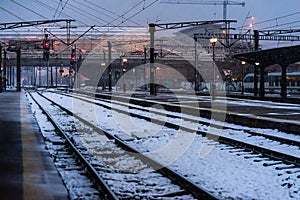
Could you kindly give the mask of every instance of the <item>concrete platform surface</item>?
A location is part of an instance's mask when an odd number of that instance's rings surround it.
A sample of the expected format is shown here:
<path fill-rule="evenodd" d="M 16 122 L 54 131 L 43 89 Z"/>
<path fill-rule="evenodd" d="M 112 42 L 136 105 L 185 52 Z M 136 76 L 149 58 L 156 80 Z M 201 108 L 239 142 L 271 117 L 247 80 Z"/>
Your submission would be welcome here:
<path fill-rule="evenodd" d="M 44 200 L 53 199 L 57 200 L 64 199 L 68 199 L 68 194 L 66 188 L 64 186 L 50 155 L 45 148 L 44 142 L 36 121 L 28 106 L 24 92 L 4 92 L 0 94 L 0 178 L 0 199 L 20 199 L 29 200 L 39 199 Z"/>

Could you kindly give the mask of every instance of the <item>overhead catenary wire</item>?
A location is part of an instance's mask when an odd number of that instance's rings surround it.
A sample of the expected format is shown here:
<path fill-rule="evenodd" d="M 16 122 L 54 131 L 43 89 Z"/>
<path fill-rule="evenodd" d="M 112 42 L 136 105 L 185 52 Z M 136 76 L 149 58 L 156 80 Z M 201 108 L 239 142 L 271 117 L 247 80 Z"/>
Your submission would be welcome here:
<path fill-rule="evenodd" d="M 145 10 L 153 5 L 157 2 L 158 2 L 158 0 L 154 0 L 153 2 L 149 4 L 145 7 L 144 5 L 143 8 L 144 9 L 137 11 L 137 12 L 133 14 L 124 21 L 123 21 L 119 24 L 116 26 L 114 27 L 117 27 L 124 23 L 128 20 L 131 19 Z"/>
<path fill-rule="evenodd" d="M 60 3 L 58 4 L 56 9 L 52 18 L 55 19 L 57 19 L 55 17 L 57 13 L 60 6 L 61 4 L 62 6 L 62 0 L 60 0 Z"/>
<path fill-rule="evenodd" d="M 2 7 L 0 7 L 0 9 L 12 16 L 13 16 L 20 20 L 24 20 L 22 18 L 10 11 Z"/>
<path fill-rule="evenodd" d="M 104 22 L 108 24 L 103 25 L 103 27 L 107 26 L 107 27 L 113 28 L 119 28 L 120 25 L 125 24 L 126 24 L 127 21 L 133 22 L 132 18 L 140 13 L 147 8 L 152 5 L 158 1 L 155 1 L 148 5 L 145 4 L 145 1 L 140 1 L 121 15 L 117 15 L 117 19 L 118 18 L 122 17 L 123 18 L 121 22 L 117 25 L 111 25 L 111 22 L 105 21 Z M 38 0 L 31 0 L 33 1 L 41 6 L 51 10 L 53 12 L 57 13 L 59 8 L 59 6 L 55 8 L 48 6 L 52 4 L 46 4 Z M 10 0 L 15 3 L 16 3 L 29 11 L 41 17 L 46 18 L 45 16 L 41 15 L 33 10 L 25 6 L 20 3 L 18 3 L 14 0 Z M 125 15 L 129 13 L 131 11 L 139 6 L 140 4 L 144 4 L 143 5 L 142 9 L 137 11 L 137 12 L 130 16 L 130 18 L 126 18 Z M 92 16 L 87 14 L 84 15 L 89 19 L 93 20 L 97 19 L 97 16 L 93 15 Z M 85 26 L 90 27 L 89 25 L 81 21 L 77 20 L 75 21 Z M 110 30 L 106 31 L 98 30 L 97 29 L 96 27 L 95 30 L 100 32 L 104 34 L 108 32 Z M 55 2 L 60 4 L 58 5 L 62 5 L 62 1 L 57 1 L 53 0 Z M 67 5 L 67 0 L 64 5 L 64 9 Z M 66 16 L 65 12 L 61 12 L 61 15 L 65 15 Z M 109 12 L 109 10 L 105 8 L 106 12 Z M 67 16 L 72 19 L 74 18 L 68 15 Z M 82 12 L 82 8 L 81 10 L 81 14 L 85 14 Z M 114 13 L 115 12 L 110 11 L 110 13 Z M 98 18 L 98 19 L 103 21 L 103 20 Z M 144 26 L 139 26 L 142 27 Z M 125 31 L 127 30 L 122 30 Z"/>
<path fill-rule="evenodd" d="M 53 11 L 56 9 L 52 7 L 47 4 L 44 3 L 39 0 L 30 0 L 41 6 L 46 8 L 47 9 L 51 11 Z M 80 20 L 76 20 L 76 22 L 84 26 L 81 27 L 90 27 L 89 25 L 84 22 Z M 61 15 L 65 17 L 70 19 L 74 19 L 75 20 L 72 16 L 68 15 L 69 14 L 62 13 Z M 77 36 L 81 35 L 80 34 L 74 31 L 71 31 L 71 33 L 75 34 Z M 105 34 L 104 32 L 98 31 L 100 32 Z M 62 28 L 64 27 L 59 26 Z M 94 29 L 96 30 L 95 27 Z"/>
<path fill-rule="evenodd" d="M 101 33 L 105 34 L 109 31 L 113 30 L 113 28 L 123 29 L 123 31 L 127 31 L 128 30 L 121 28 L 127 26 L 122 26 L 122 24 L 127 24 L 124 22 L 129 22 L 127 21 L 133 22 L 132 18 L 136 16 L 140 13 L 148 8 L 158 1 L 157 0 L 147 5 L 145 1 L 141 1 L 137 4 L 136 4 L 125 12 L 124 14 L 120 15 L 116 14 L 115 16 L 119 17 L 118 18 L 122 17 L 123 18 L 119 24 L 114 26 L 110 26 L 110 30 L 106 31 L 104 31 L 100 30 L 96 27 L 93 29 Z M 32 0 L 35 4 L 39 4 L 39 6 L 41 6 L 49 10 L 50 10 L 56 14 L 57 13 L 60 6 L 61 4 L 62 6 L 62 1 L 59 1 L 51 0 L 57 3 L 59 3 L 59 6 L 53 8 L 51 3 L 47 4 L 39 0 Z M 124 16 L 127 15 L 133 11 L 135 9 L 142 4 L 142 8 L 135 12 L 128 18 Z M 20 6 L 31 12 L 35 14 L 39 14 L 37 13 L 31 9 L 25 6 L 20 3 L 18 3 Z M 66 14 L 66 9 L 63 9 L 65 10 L 61 12 L 61 15 L 68 16 L 68 18 L 74 19 L 71 16 Z M 77 20 L 76 22 L 82 24 L 83 26 L 90 27 L 88 24 L 82 21 Z M 88 15 L 89 18 L 94 20 L 96 16 L 92 16 Z M 65 8 L 71 4 L 64 4 Z M 113 12 L 106 9 L 106 13 L 107 12 L 113 13 Z M 10 0 L 15 3 L 17 2 L 14 0 Z M 21 20 L 26 21 L 25 19 L 19 18 Z M 146 27 L 144 26 L 139 26 L 144 28 Z M 104 26 L 98 26 L 101 27 L 106 27 Z M 45 16 L 42 17 L 45 18 Z"/>
<path fill-rule="evenodd" d="M 123 21 L 124 16 L 137 7 L 142 3 L 143 3 L 143 0 L 137 3 L 126 11 L 121 15 L 110 22 L 111 25 L 114 21 L 116 21 L 121 18 L 122 18 L 122 23 L 123 23 L 126 21 Z M 127 22 L 128 18 L 127 19 L 125 17 L 125 19 Z"/>
<path fill-rule="evenodd" d="M 296 12 L 289 14 L 278 17 L 273 18 L 259 22 L 254 23 L 254 25 L 262 24 L 268 22 L 280 19 L 289 17 L 300 14 L 300 11 Z"/>
<path fill-rule="evenodd" d="M 280 16 L 258 22 L 253 23 L 253 26 L 255 26 L 263 24 L 270 22 L 274 22 L 277 24 L 274 26 L 270 26 L 260 27 L 260 29 L 265 29 L 270 28 L 283 26 L 288 24 L 292 24 L 289 22 L 282 24 L 278 24 L 278 20 L 281 19 L 282 19 L 298 15 L 300 15 L 300 11 L 298 11 L 296 12 L 285 15 Z M 241 29 L 245 27 L 243 26 L 241 27 L 236 27 L 236 29 Z"/>
<path fill-rule="evenodd" d="M 12 2 L 25 9 L 35 14 L 36 15 L 45 19 L 48 19 L 46 17 L 37 12 L 36 12 L 33 10 L 27 7 L 20 3 L 15 1 L 16 0 L 9 0 Z"/>
<path fill-rule="evenodd" d="M 57 17 L 58 18 L 59 18 L 62 12 L 66 6 L 68 4 L 69 0 L 66 0 L 65 4 L 63 5 L 60 12 Z M 61 0 L 60 0 L 61 2 L 63 1 Z M 61 5 L 62 5 L 62 4 L 61 3 Z"/>
<path fill-rule="evenodd" d="M 46 8 L 51 11 L 55 11 L 56 9 L 52 7 L 48 4 L 46 4 L 43 2 L 39 0 L 30 0 L 40 5 L 41 6 Z M 76 22 L 82 25 L 81 27 L 89 27 L 91 26 L 81 20 L 76 19 Z M 96 27 L 100 27 L 102 26 L 97 26 L 93 28 L 93 30 L 103 34 L 105 35 L 110 31 L 106 31 L 98 30 L 100 29 Z M 73 19 L 74 19 L 73 17 L 68 14 L 67 14 L 64 12 L 63 11 L 61 15 L 68 18 Z M 76 35 L 79 35 L 77 32 Z M 125 31 L 125 29 L 122 30 Z M 74 31 L 71 32 L 74 33 Z"/>
<path fill-rule="evenodd" d="M 81 2 L 82 5 L 94 11 L 96 11 L 99 12 L 101 14 L 109 18 L 113 18 L 111 15 L 113 15 L 113 16 L 122 17 L 122 16 L 110 10 L 107 9 L 92 2 L 87 0 L 83 2 Z M 131 20 L 131 19 L 128 19 L 128 21 L 138 26 L 143 26 L 143 25 L 135 21 Z M 109 13 L 109 14 L 107 14 L 103 12 L 99 12 L 100 11 L 95 9 L 95 8 L 98 8 L 105 11 L 105 12 Z M 85 3 L 87 3 L 90 4 L 90 6 L 89 5 L 85 5 Z M 78 0 L 72 0 L 76 2 L 78 2 Z M 111 14 L 110 16 L 109 14 Z M 120 20 L 119 21 L 120 21 Z"/>
<path fill-rule="evenodd" d="M 264 27 L 264 30 L 270 29 L 276 27 L 276 28 L 285 26 L 295 24 L 300 23 L 300 20 L 296 20 L 298 21 L 294 21 L 281 24 L 277 24 L 272 26 Z M 292 27 L 296 27 L 298 26 L 294 26 Z"/>
<path fill-rule="evenodd" d="M 91 21 L 97 21 L 102 23 L 103 22 L 107 23 L 108 22 L 95 15 L 91 13 L 87 12 L 81 8 L 73 4 L 72 6 L 67 7 L 67 8 L 75 13 L 77 14 L 75 15 L 80 15 L 86 18 Z M 52 1 L 57 3 L 57 0 L 52 0 Z"/>

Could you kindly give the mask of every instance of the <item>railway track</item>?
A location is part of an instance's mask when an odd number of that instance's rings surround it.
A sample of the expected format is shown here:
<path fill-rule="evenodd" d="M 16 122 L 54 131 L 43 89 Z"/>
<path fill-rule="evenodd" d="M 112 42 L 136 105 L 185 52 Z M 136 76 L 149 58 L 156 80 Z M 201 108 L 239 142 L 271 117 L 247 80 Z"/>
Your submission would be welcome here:
<path fill-rule="evenodd" d="M 300 140 L 296 140 L 285 138 L 287 135 L 278 136 L 259 132 L 240 127 L 236 128 L 233 127 L 228 124 L 223 124 L 215 122 L 200 120 L 191 116 L 184 116 L 180 113 L 168 112 L 166 115 L 165 111 L 159 111 L 159 109 L 151 110 L 151 117 L 149 114 L 150 110 L 147 108 L 122 102 L 101 99 L 100 103 L 83 97 L 75 96 L 72 93 L 72 98 L 78 98 L 83 101 L 101 106 L 110 109 L 114 110 L 119 113 L 128 114 L 133 117 L 135 117 L 159 124 L 162 124 L 168 127 L 183 130 L 189 132 L 196 132 L 204 137 L 207 137 L 222 143 L 256 153 L 261 154 L 271 159 L 283 161 L 283 162 L 300 167 L 300 159 L 299 155 L 289 153 L 292 152 L 296 152 L 300 150 Z M 191 127 L 198 127 L 198 124 L 204 125 L 201 131 L 190 128 L 192 123 L 195 125 Z M 209 132 L 219 128 L 222 129 L 222 135 Z M 101 101 L 107 101 L 104 103 Z"/>
<path fill-rule="evenodd" d="M 157 199 L 200 199 L 213 199 L 217 198 L 206 191 L 180 175 L 150 158 L 140 153 L 131 147 L 119 138 L 93 125 L 88 119 L 84 119 L 53 101 L 35 93 L 31 95 L 38 103 L 43 111 L 56 128 L 64 137 L 75 153 L 91 175 L 97 187 L 101 187 L 102 194 L 109 199 L 138 199 L 142 198 Z M 89 138 L 96 135 L 98 139 L 93 138 L 90 142 L 97 143 L 92 156 L 83 147 L 80 140 L 76 139 L 76 131 L 70 127 L 70 124 L 74 124 L 74 120 L 78 128 L 83 129 L 79 132 L 85 134 L 80 136 L 84 138 Z M 134 163 L 127 168 L 118 168 L 125 164 Z M 99 133 L 105 134 L 99 137 Z M 73 145 L 75 139 L 77 144 Z M 70 115 L 74 117 L 70 120 Z"/>
<path fill-rule="evenodd" d="M 112 126 L 105 124 L 103 126 L 108 127 L 108 132 L 114 132 L 120 139 L 134 147 L 141 152 L 148 153 L 161 147 L 162 140 L 174 137 L 173 132 L 180 132 L 185 135 L 192 133 L 198 133 L 199 137 L 195 138 L 195 142 L 199 145 L 204 144 L 211 146 L 220 153 L 230 157 L 230 161 L 233 156 L 237 163 L 246 162 L 250 165 L 258 165 L 269 169 L 279 177 L 281 183 L 281 187 L 286 187 L 291 191 L 290 198 L 299 195 L 299 185 L 297 181 L 300 177 L 300 170 L 298 165 L 293 159 L 289 160 L 272 153 L 273 152 L 268 145 L 265 149 L 270 150 L 270 152 L 258 151 L 264 141 L 270 144 L 274 143 L 274 141 L 262 138 L 260 142 L 251 145 L 256 149 L 249 148 L 235 139 L 235 143 L 214 140 L 210 137 L 206 137 L 208 129 L 197 123 L 197 127 L 200 126 L 199 129 L 203 129 L 205 134 L 200 134 L 198 129 L 192 130 L 190 125 L 185 125 L 181 122 L 175 120 L 181 118 L 179 117 L 171 118 L 167 122 L 166 118 L 169 118 L 169 113 L 164 113 L 162 117 L 161 121 L 156 118 L 149 116 L 155 110 L 151 110 L 147 112 L 134 109 L 135 105 L 130 104 L 130 106 L 126 105 L 122 107 L 111 103 L 110 101 L 106 102 L 102 100 L 98 101 L 89 97 L 82 96 L 78 99 L 72 95 L 67 94 L 67 96 L 59 94 L 56 96 L 53 94 L 43 93 L 58 102 L 60 102 L 71 109 L 72 105 L 64 103 L 65 102 L 75 101 L 76 106 L 81 105 L 86 108 L 97 107 L 97 102 L 102 109 L 93 111 L 100 113 L 104 113 L 100 115 L 101 120 L 113 119 L 110 112 L 122 112 L 123 118 L 128 118 L 129 121 L 128 115 L 130 115 L 131 120 L 143 118 L 143 120 L 150 124 L 156 124 L 159 126 L 170 127 L 169 130 L 163 130 L 163 132 L 167 131 L 167 134 L 160 134 L 156 136 L 149 135 L 149 137 L 136 135 L 134 129 L 131 136 L 127 137 L 119 136 Z M 180 159 L 169 166 L 174 170 L 183 176 L 188 177 L 197 185 L 202 185 L 211 178 L 207 174 L 200 171 L 195 166 L 201 165 L 201 160 L 194 163 L 194 156 L 196 159 L 199 152 L 192 152 L 192 156 L 188 160 Z M 211 187 L 204 187 L 219 198 L 226 198 L 226 190 L 224 194 L 220 195 L 224 189 L 219 190 Z M 289 149 L 298 155 L 299 147 Z M 154 155 L 155 158 L 164 162 L 164 157 Z M 203 176 L 206 177 L 205 182 L 199 181 L 199 177 Z M 255 138 L 255 136 L 245 137 L 247 144 L 249 144 L 249 138 Z M 102 124 L 92 120 L 91 122 L 100 126 Z M 237 131 L 235 132 L 244 135 L 247 135 L 241 131 Z M 277 148 L 280 143 L 275 141 L 275 146 Z M 286 146 L 290 146 L 283 143 L 280 148 Z M 219 173 L 216 171 L 211 171 L 212 174 Z M 91 112 L 92 111 L 87 109 L 85 113 Z M 140 112 L 144 113 L 144 116 L 140 116 Z M 250 198 L 251 196 L 244 196 L 243 198 Z M 156 144 L 154 149 L 151 144 Z M 236 135 L 228 134 L 232 137 Z M 281 149 L 277 149 L 281 154 Z M 214 166 L 215 162 L 210 164 Z M 230 130 L 229 133 L 233 131 L 229 129 L 226 131 Z M 232 198 L 229 194 L 227 197 Z M 232 157 L 228 155 L 232 153 Z M 225 171 L 222 174 L 228 170 L 224 168 Z M 169 123 L 173 121 L 174 124 Z M 296 161 L 299 162 L 298 157 Z M 220 187 L 224 188 L 224 185 Z M 219 176 L 224 176 L 220 174 Z M 233 189 L 232 187 L 229 191 Z"/>
<path fill-rule="evenodd" d="M 271 127 L 280 131 L 292 133 L 300 136 L 300 124 L 285 122 L 279 120 L 271 119 L 265 116 L 255 117 L 251 117 L 251 118 L 247 115 L 241 115 L 240 113 L 228 112 L 224 110 L 224 103 L 221 104 L 222 109 L 218 109 L 218 103 L 214 104 L 213 108 L 199 107 L 198 102 L 191 103 L 187 104 L 181 99 L 174 98 L 174 96 L 170 96 L 170 99 L 162 99 L 140 98 L 135 95 L 131 97 L 119 95 L 114 95 L 99 93 L 95 93 L 83 91 L 74 91 L 74 92 L 97 98 L 104 100 L 110 100 L 112 99 L 116 101 L 130 103 L 135 105 L 139 105 L 145 107 L 151 107 L 154 105 L 158 105 L 162 106 L 166 110 L 172 112 L 176 112 L 186 114 L 193 116 L 207 118 L 211 119 L 213 114 L 214 117 L 222 116 L 226 122 L 231 123 L 238 124 L 242 126 L 246 126 L 250 127 L 267 129 Z M 184 105 L 179 105 L 182 103 Z"/>

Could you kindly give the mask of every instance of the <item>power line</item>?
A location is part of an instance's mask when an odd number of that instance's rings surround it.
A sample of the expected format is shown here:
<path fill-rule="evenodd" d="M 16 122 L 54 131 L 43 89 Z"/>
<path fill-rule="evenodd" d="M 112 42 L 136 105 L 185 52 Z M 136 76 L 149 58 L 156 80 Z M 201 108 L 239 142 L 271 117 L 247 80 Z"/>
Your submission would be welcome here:
<path fill-rule="evenodd" d="M 57 17 L 57 18 L 60 17 L 61 14 L 63 10 L 66 6 L 67 5 L 69 0 L 67 0 L 64 5 L 63 5 L 61 10 L 58 16 Z M 62 1 L 61 0 L 61 2 L 62 2 Z"/>
<path fill-rule="evenodd" d="M 38 0 L 31 0 L 33 1 L 37 4 L 38 4 L 43 7 L 51 11 L 57 10 L 56 9 L 50 6 L 49 5 L 42 2 Z M 76 20 L 76 22 L 77 22 L 85 26 L 85 27 L 89 27 L 87 24 L 79 20 Z M 60 14 L 67 18 L 74 19 L 73 17 L 64 13 Z M 77 36 L 78 36 L 80 35 L 76 32 L 72 31 L 72 33 L 73 33 Z M 63 28 L 62 26 L 61 28 Z"/>
<path fill-rule="evenodd" d="M 0 7 L 0 9 L 1 9 L 11 15 L 19 19 L 20 20 L 26 21 L 25 20 L 17 15 L 2 7 Z"/>
<path fill-rule="evenodd" d="M 22 7 L 27 10 L 45 19 L 48 19 L 46 17 L 40 14 L 25 6 L 20 3 L 19 3 L 14 0 L 9 0 L 12 2 L 20 6 L 21 7 Z"/>
<path fill-rule="evenodd" d="M 252 24 L 255 25 L 262 24 L 268 22 L 284 18 L 293 16 L 294 15 L 300 14 L 300 11 L 293 13 L 286 15 L 285 15 L 278 17 L 274 18 L 259 22 Z"/>
<path fill-rule="evenodd" d="M 123 21 L 123 17 L 127 14 L 132 10 L 138 6 L 142 3 L 143 3 L 143 0 L 139 2 L 132 7 L 126 11 L 125 10 L 125 14 L 124 12 L 123 14 L 116 18 L 112 21 L 109 23 L 111 24 L 115 21 L 121 18 L 122 18 L 122 23 L 125 23 Z"/>
<path fill-rule="evenodd" d="M 126 22 L 126 21 L 131 19 L 145 10 L 155 4 L 158 0 L 154 0 L 153 2 L 149 4 L 145 7 L 145 5 L 143 5 L 143 9 L 138 11 L 129 17 L 124 21 L 123 21 L 119 24 L 115 27 L 117 27 Z"/>
<path fill-rule="evenodd" d="M 95 7 L 100 8 L 102 10 L 118 17 L 122 17 L 123 16 L 119 15 L 112 11 L 105 8 L 94 3 L 87 0 L 83 2 L 88 3 L 93 7 L 87 6 L 85 6 L 92 10 L 99 12 L 100 11 L 93 8 Z M 128 21 L 130 21 L 130 22 L 139 26 L 143 26 L 141 24 L 129 19 Z M 100 13 L 104 15 L 104 16 L 112 18 L 111 16 L 102 12 Z M 73 0 L 73 1 L 77 1 L 78 2 L 77 0 Z M 83 4 L 82 1 L 81 3 Z"/>
<path fill-rule="evenodd" d="M 70 9 L 68 10 L 74 11 L 74 12 L 83 16 L 87 18 L 92 21 L 96 19 L 98 19 L 99 22 L 102 21 L 106 23 L 109 21 L 106 21 L 91 13 L 85 11 L 77 6 L 73 5 L 67 8 Z M 55 1 L 57 0 L 53 0 L 51 1 Z"/>
<path fill-rule="evenodd" d="M 57 7 L 54 13 L 53 18 L 54 20 L 55 18 L 55 16 L 58 11 L 59 8 L 62 3 L 62 0 L 60 0 L 60 2 Z"/>
<path fill-rule="evenodd" d="M 297 23 L 300 23 L 300 20 L 298 20 L 296 21 L 290 22 L 278 25 L 277 25 L 266 27 L 263 29 L 268 29 L 276 27 L 280 27 L 289 25 Z"/>

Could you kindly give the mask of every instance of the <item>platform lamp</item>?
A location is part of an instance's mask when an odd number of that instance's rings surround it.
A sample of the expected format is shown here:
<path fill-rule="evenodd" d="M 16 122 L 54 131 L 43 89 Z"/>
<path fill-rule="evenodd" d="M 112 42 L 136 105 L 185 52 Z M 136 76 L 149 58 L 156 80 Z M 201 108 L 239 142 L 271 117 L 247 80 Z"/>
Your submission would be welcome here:
<path fill-rule="evenodd" d="M 125 66 L 128 60 L 126 59 L 128 58 L 122 58 L 122 67 L 121 71 L 122 69 L 123 83 L 123 91 L 125 94 L 126 90 L 126 86 L 124 76 L 123 76 L 126 72 L 126 66 Z"/>
<path fill-rule="evenodd" d="M 215 45 L 218 40 L 216 37 L 211 38 L 209 39 L 212 45 L 213 53 L 213 77 L 212 92 L 212 100 L 215 100 L 215 88 L 216 90 L 215 81 Z"/>
<path fill-rule="evenodd" d="M 255 62 L 254 65 L 255 63 L 254 74 L 254 96 L 257 96 L 258 92 L 258 68 L 260 64 L 259 62 Z"/>
<path fill-rule="evenodd" d="M 241 61 L 242 67 L 242 95 L 244 95 L 244 67 L 246 63 L 245 61 Z"/>

